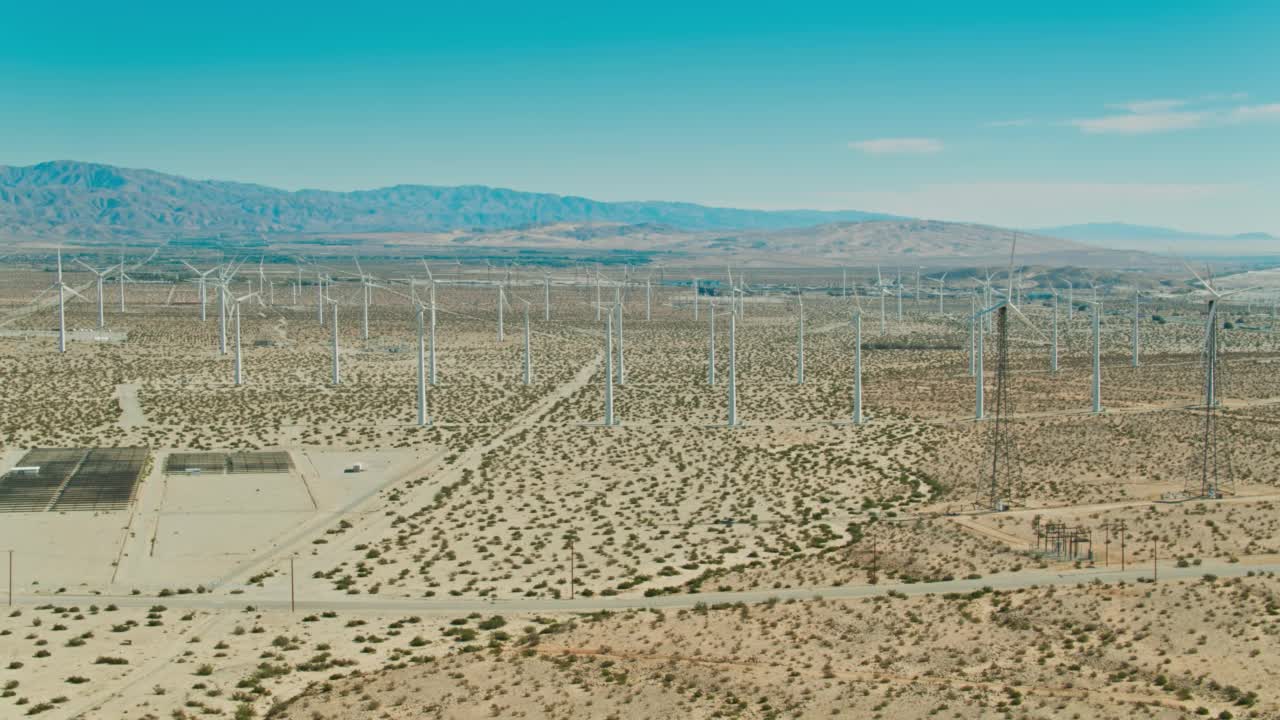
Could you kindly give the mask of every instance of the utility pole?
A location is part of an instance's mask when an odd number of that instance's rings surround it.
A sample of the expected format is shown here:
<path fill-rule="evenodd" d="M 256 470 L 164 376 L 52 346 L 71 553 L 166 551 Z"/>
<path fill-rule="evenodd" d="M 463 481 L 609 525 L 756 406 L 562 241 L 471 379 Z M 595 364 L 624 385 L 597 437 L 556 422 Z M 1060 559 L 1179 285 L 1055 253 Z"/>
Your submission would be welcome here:
<path fill-rule="evenodd" d="M 1152 552 L 1153 574 L 1153 583 L 1158 582 L 1158 544 L 1156 538 L 1152 537 Z"/>
<path fill-rule="evenodd" d="M 1119 527 L 1121 540 L 1121 559 L 1122 571 L 1124 571 L 1126 567 L 1126 562 L 1125 525 L 1124 521 L 1120 521 Z"/>
<path fill-rule="evenodd" d="M 572 532 L 569 539 L 570 561 L 570 600 L 574 599 L 575 595 L 575 586 L 576 582 L 575 577 L 575 538 Z"/>
<path fill-rule="evenodd" d="M 290 593 L 291 613 L 296 612 L 295 582 L 294 565 L 295 557 L 292 554 L 289 559 L 290 563 Z"/>
<path fill-rule="evenodd" d="M 870 580 L 870 584 L 878 584 L 878 548 L 876 535 L 872 534 L 872 570 Z"/>

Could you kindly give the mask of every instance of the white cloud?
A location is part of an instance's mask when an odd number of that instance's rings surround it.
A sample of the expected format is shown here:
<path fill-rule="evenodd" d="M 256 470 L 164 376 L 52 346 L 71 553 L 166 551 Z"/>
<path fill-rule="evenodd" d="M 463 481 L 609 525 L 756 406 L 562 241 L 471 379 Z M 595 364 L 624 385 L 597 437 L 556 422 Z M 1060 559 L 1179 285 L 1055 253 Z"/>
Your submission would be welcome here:
<path fill-rule="evenodd" d="M 1202 96 L 1194 100 L 1168 99 L 1133 101 L 1125 103 L 1108 105 L 1110 109 L 1128 111 L 1123 113 L 1069 120 L 1064 123 L 1088 134 L 1125 134 L 1132 135 L 1167 132 L 1205 127 L 1280 120 L 1280 103 L 1249 105 L 1238 104 L 1249 96 L 1245 92 Z"/>
<path fill-rule="evenodd" d="M 1131 113 L 1141 114 L 1169 112 L 1187 104 L 1187 100 L 1175 99 L 1158 99 L 1152 100 L 1131 101 L 1126 103 L 1107 105 L 1112 109 L 1126 110 Z"/>
<path fill-rule="evenodd" d="M 931 154 L 939 152 L 943 149 L 943 144 L 940 140 L 929 138 L 884 138 L 849 142 L 848 148 L 871 154 Z"/>
<path fill-rule="evenodd" d="M 982 124 L 983 127 L 991 128 L 1022 127 L 1030 125 L 1032 121 L 1024 118 L 1025 119 L 1015 119 L 991 121 Z"/>
<path fill-rule="evenodd" d="M 1236 107 L 1229 115 L 1231 122 L 1242 122 L 1276 120 L 1280 120 L 1280 102 L 1268 104 Z"/>
<path fill-rule="evenodd" d="M 1201 112 L 1147 112 L 1069 120 L 1068 124 L 1072 125 L 1089 134 L 1145 134 L 1201 127 L 1211 115 Z"/>

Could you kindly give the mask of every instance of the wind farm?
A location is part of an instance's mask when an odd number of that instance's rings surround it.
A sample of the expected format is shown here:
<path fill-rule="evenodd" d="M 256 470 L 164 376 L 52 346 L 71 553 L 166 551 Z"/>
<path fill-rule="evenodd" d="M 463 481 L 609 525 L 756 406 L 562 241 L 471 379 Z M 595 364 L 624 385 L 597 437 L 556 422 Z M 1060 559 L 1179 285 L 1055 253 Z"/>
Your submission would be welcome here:
<path fill-rule="evenodd" d="M 1276 3 L 982 3 L 578 6 L 376 3 L 322 9 L 287 1 L 255 4 L 13 4 L 0 29 L 0 432 L 0 718 L 48 720 L 1273 720 L 1280 712 L 1280 185 L 1272 163 L 1280 115 Z"/>
<path fill-rule="evenodd" d="M 1125 563 L 1239 563 L 1266 568 L 1275 550 L 1252 519 L 1210 538 L 1176 540 L 1167 532 L 1190 513 L 1264 518 L 1277 499 L 1270 416 L 1280 403 L 1270 379 L 1277 343 L 1270 287 L 1241 287 L 1235 277 L 1190 266 L 1101 277 L 1086 268 L 1022 267 L 1011 235 L 1005 267 L 950 267 L 911 286 L 872 264 L 808 269 L 731 268 L 718 279 L 704 267 L 633 268 L 569 262 L 551 266 L 356 257 L 143 254 L 129 266 L 130 305 L 124 314 L 99 302 L 118 279 L 110 258 L 85 249 L 26 254 L 0 268 L 0 349 L 14 382 L 3 385 L 4 497 L 34 497 L 22 469 L 41 448 L 136 448 L 150 459 L 125 481 L 114 510 L 53 513 L 76 482 L 52 487 L 39 512 L 6 512 L 0 534 L 16 556 L 15 590 L 24 603 L 66 605 L 65 597 L 180 598 L 279 608 L 286 590 L 315 608 L 412 608 L 420 616 L 495 603 L 545 613 L 587 606 L 680 607 L 711 591 L 727 598 L 797 590 L 947 586 L 964 578 L 1035 585 L 1053 568 L 1088 579 L 1099 555 L 1050 556 L 1035 548 L 1044 517 L 1063 518 L 1097 536 L 1121 518 L 1162 542 L 1163 561 L 1136 539 Z M 285 471 L 241 474 L 235 485 L 214 484 L 185 457 L 218 452 L 289 457 Z M 64 565 L 90 534 L 106 532 L 101 549 Z M 1063 312 L 1067 281 L 1092 290 Z M 572 578 L 560 538 L 576 524 Z M 254 533 L 220 533 L 251 518 Z M 505 332 L 513 310 L 520 323 L 519 336 Z M 424 646 L 451 649 L 448 634 Z"/>

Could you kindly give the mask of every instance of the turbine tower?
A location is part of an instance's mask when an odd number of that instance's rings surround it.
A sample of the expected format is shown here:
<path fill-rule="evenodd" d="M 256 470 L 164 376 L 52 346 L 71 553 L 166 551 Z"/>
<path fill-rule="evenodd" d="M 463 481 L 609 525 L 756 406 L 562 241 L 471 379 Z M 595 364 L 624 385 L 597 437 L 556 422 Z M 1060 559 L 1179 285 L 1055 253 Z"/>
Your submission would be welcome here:
<path fill-rule="evenodd" d="M 1139 329 L 1140 307 L 1140 292 L 1135 289 L 1134 298 L 1134 312 L 1132 324 L 1131 355 L 1131 366 L 1135 368 L 1139 367 L 1140 363 L 1140 340 Z"/>
<path fill-rule="evenodd" d="M 605 333 L 605 377 L 604 400 L 605 404 L 604 413 L 604 426 L 615 426 L 613 395 L 614 374 L 613 357 L 613 311 L 611 307 L 607 315 Z"/>
<path fill-rule="evenodd" d="M 113 266 L 99 270 L 78 259 L 74 260 L 95 276 L 96 291 L 97 299 L 97 326 L 100 330 L 105 327 L 104 303 L 104 277 L 117 267 Z"/>
<path fill-rule="evenodd" d="M 58 320 L 59 326 L 57 347 L 59 353 L 66 353 L 65 296 L 68 292 L 78 297 L 85 298 L 73 288 L 65 284 L 63 276 L 61 253 L 60 247 L 57 254 L 57 265 L 56 286 L 58 290 Z"/>
<path fill-rule="evenodd" d="M 332 311 L 331 321 L 332 329 L 332 384 L 337 385 L 341 384 L 341 373 L 339 351 L 338 316 L 338 305 L 337 301 L 326 298 L 331 303 Z"/>
<path fill-rule="evenodd" d="M 738 426 L 737 409 L 736 368 L 736 315 L 730 313 L 730 344 L 727 417 L 729 428 Z"/>
<path fill-rule="evenodd" d="M 427 377 L 425 355 L 426 355 L 425 322 L 424 318 L 426 310 L 423 304 L 419 302 L 416 309 L 416 318 L 418 334 L 417 361 L 417 426 L 424 427 L 431 424 L 428 413 L 426 387 Z"/>
<path fill-rule="evenodd" d="M 617 315 L 618 368 L 618 372 L 617 376 L 619 385 L 625 386 L 626 381 L 625 351 L 623 313 L 624 307 L 623 301 L 615 301 L 614 311 Z"/>
<path fill-rule="evenodd" d="M 1051 337 L 1052 341 L 1050 357 L 1050 372 L 1056 374 L 1059 369 L 1059 344 L 1058 339 L 1059 307 L 1059 296 L 1056 289 L 1051 288 L 1052 296 L 1052 322 L 1051 327 L 1052 333 Z"/>
<path fill-rule="evenodd" d="M 860 307 L 853 314 L 853 326 L 855 343 L 854 356 L 854 372 L 853 411 L 852 422 L 857 425 L 863 424 L 864 420 L 862 409 L 862 313 Z"/>
<path fill-rule="evenodd" d="M 261 303 L 259 292 L 251 292 L 251 293 L 235 299 L 232 313 L 234 318 L 235 351 L 234 358 L 234 385 L 239 386 L 243 384 L 242 367 L 241 322 L 241 303 L 246 300 L 254 297 L 258 297 Z"/>
<path fill-rule="evenodd" d="M 715 329 L 716 307 L 714 300 L 710 302 L 709 315 L 708 357 L 707 378 L 708 385 L 714 386 L 716 382 L 716 359 L 715 355 L 716 345 L 716 333 Z"/>
<path fill-rule="evenodd" d="M 798 329 L 797 342 L 797 372 L 796 381 L 799 386 L 804 384 L 805 361 L 804 354 L 804 311 L 802 290 L 797 286 Z"/>
<path fill-rule="evenodd" d="M 530 307 L 530 303 L 526 300 L 521 300 L 524 304 L 524 319 L 523 376 L 523 385 L 529 385 L 533 383 L 533 377 L 530 332 L 530 319 L 529 315 Z"/>
<path fill-rule="evenodd" d="M 1200 443 L 1202 452 L 1199 477 L 1189 476 L 1183 490 L 1188 496 L 1206 499 L 1218 499 L 1234 491 L 1234 475 L 1231 457 L 1230 439 L 1224 429 L 1220 433 L 1220 422 L 1222 410 L 1219 394 L 1224 374 L 1220 361 L 1220 343 L 1218 309 L 1223 299 L 1232 295 L 1248 292 L 1254 288 L 1246 288 L 1226 293 L 1222 293 L 1188 266 L 1197 281 L 1210 293 L 1206 309 L 1205 337 L 1202 353 L 1204 387 L 1204 417 Z"/>
<path fill-rule="evenodd" d="M 201 322 L 207 322 L 207 316 L 206 307 L 207 305 L 207 297 L 206 288 L 208 280 L 208 276 L 218 270 L 221 266 L 216 266 L 205 271 L 200 271 L 185 260 L 181 263 L 197 275 L 196 281 L 198 286 L 198 290 L 200 303 L 200 318 Z"/>

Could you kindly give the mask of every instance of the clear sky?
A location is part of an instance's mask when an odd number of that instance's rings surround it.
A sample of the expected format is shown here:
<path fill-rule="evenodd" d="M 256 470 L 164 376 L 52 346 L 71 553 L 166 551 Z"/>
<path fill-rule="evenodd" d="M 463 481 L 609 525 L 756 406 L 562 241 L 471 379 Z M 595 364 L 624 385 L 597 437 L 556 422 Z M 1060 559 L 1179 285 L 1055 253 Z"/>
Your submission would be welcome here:
<path fill-rule="evenodd" d="M 71 158 L 293 188 L 359 189 L 399 183 L 492 185 L 618 200 L 665 199 L 760 208 L 860 209 L 1027 227 L 1112 220 L 1221 232 L 1280 231 L 1280 4 L 1274 0 L 1057 2 L 699 3 L 364 2 L 91 3 L 7 3 L 0 13 L 0 165 Z"/>

